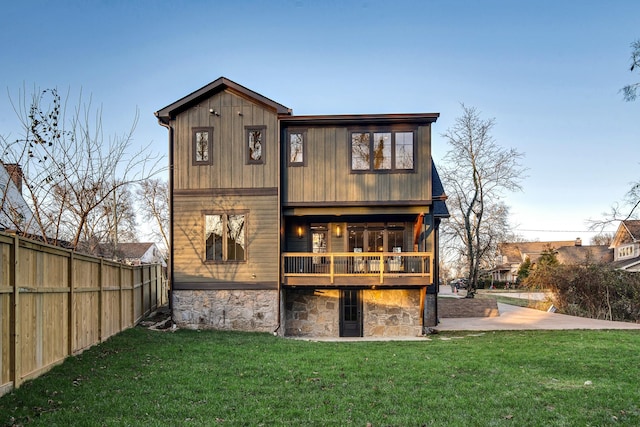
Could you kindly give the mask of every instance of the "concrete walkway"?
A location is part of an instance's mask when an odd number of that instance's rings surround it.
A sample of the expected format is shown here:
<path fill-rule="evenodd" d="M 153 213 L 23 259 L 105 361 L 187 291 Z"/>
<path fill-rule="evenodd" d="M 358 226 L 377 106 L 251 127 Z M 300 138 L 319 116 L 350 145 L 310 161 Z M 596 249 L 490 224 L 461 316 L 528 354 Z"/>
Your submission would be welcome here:
<path fill-rule="evenodd" d="M 591 319 L 554 313 L 500 303 L 498 303 L 499 317 L 465 318 L 441 318 L 439 324 L 433 328 L 439 331 L 483 331 L 506 330 L 551 330 L 574 329 L 640 329 L 640 324 L 633 323 Z M 544 301 L 546 295 L 540 292 L 536 293 L 516 292 L 505 292 L 496 294 L 516 298 Z M 463 289 L 456 293 L 452 293 L 450 286 L 441 286 L 439 290 L 442 297 L 463 297 L 467 294 Z"/>
<path fill-rule="evenodd" d="M 440 319 L 440 323 L 433 329 L 440 331 L 484 331 L 507 330 L 557 330 L 580 329 L 640 329 L 640 324 L 584 318 L 548 312 L 498 303 L 498 307 L 500 315 L 496 317 L 468 318 L 446 318 Z"/>

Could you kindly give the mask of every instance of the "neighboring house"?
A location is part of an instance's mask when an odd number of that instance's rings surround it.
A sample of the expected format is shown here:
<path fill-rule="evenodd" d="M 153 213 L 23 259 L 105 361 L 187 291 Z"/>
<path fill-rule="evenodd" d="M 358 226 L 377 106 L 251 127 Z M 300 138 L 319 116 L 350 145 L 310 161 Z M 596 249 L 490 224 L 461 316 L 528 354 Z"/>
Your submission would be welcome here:
<path fill-rule="evenodd" d="M 0 161 L 0 229 L 4 231 L 16 231 L 28 235 L 36 235 L 40 234 L 40 230 L 35 223 L 33 213 L 22 195 L 22 171 L 19 165 L 15 164 L 5 164 Z"/>
<path fill-rule="evenodd" d="M 135 266 L 145 264 L 160 264 L 166 268 L 166 263 L 165 258 L 162 252 L 155 243 L 148 242 L 134 243 L 118 243 L 114 249 L 113 243 L 102 243 L 97 246 L 94 251 L 94 255 Z"/>
<path fill-rule="evenodd" d="M 431 157 L 431 126 L 440 114 L 395 114 L 294 116 L 291 109 L 227 79 L 220 78 L 156 112 L 159 123 L 168 129 L 170 146 L 171 236 L 170 268 L 173 318 L 182 327 L 264 331 L 290 336 L 398 336 L 419 335 L 437 323 L 438 230 L 441 219 L 447 217 L 446 197 Z"/>
<path fill-rule="evenodd" d="M 615 234 L 612 243 L 610 247 L 613 251 L 613 256 L 614 260 L 613 265 L 618 269 L 636 272 L 640 271 L 640 220 L 628 220 L 621 221 Z"/>
<path fill-rule="evenodd" d="M 522 242 L 508 243 L 502 243 L 498 245 L 498 254 L 495 267 L 491 271 L 492 278 L 497 281 L 512 282 L 516 281 L 521 264 L 528 258 L 532 264 L 536 263 L 544 251 L 552 249 L 556 252 L 556 258 L 560 264 L 571 265 L 576 265 L 588 263 L 595 264 L 610 263 L 613 259 L 611 251 L 607 245 L 597 245 L 583 246 L 580 238 L 573 241 Z"/>

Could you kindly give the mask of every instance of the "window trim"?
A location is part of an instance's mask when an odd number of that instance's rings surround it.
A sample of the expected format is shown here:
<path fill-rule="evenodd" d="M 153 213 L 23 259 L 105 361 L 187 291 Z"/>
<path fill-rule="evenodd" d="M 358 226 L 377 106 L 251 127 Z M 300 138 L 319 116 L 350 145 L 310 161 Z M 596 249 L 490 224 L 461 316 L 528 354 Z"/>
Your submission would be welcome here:
<path fill-rule="evenodd" d="M 234 264 L 247 263 L 249 258 L 247 228 L 249 220 L 249 211 L 245 210 L 233 211 L 220 211 L 204 210 L 202 212 L 203 224 L 203 255 L 203 262 L 206 264 Z M 234 215 L 244 215 L 244 237 L 243 241 L 244 249 L 244 259 L 240 260 L 229 260 L 228 257 L 227 238 L 226 231 L 229 217 Z M 224 232 L 222 246 L 222 260 L 211 259 L 207 259 L 207 241 L 206 218 L 208 216 L 212 216 L 215 215 L 222 215 L 222 227 Z"/>
<path fill-rule="evenodd" d="M 214 127 L 192 127 L 192 166 L 204 166 L 213 164 L 213 143 Z M 207 147 L 208 153 L 208 159 L 205 161 L 198 161 L 196 157 L 196 153 L 197 143 L 196 136 L 198 132 L 202 132 L 206 130 L 209 134 L 209 138 Z"/>
<path fill-rule="evenodd" d="M 293 128 L 287 130 L 286 136 L 287 150 L 287 165 L 290 167 L 302 167 L 307 166 L 307 129 L 299 129 Z M 290 140 L 292 134 L 302 134 L 302 162 L 295 162 L 291 161 L 291 138 Z"/>
<path fill-rule="evenodd" d="M 373 174 L 406 173 L 416 173 L 416 142 L 418 131 L 417 127 L 409 126 L 402 126 L 380 127 L 372 126 L 370 127 L 356 127 L 348 129 L 349 170 L 353 174 Z M 374 157 L 372 154 L 374 151 L 374 134 L 380 134 L 383 133 L 391 133 L 391 168 L 387 169 L 374 169 Z M 413 133 L 413 168 L 400 168 L 396 167 L 396 133 Z M 369 134 L 369 169 L 353 169 L 353 134 Z"/>
<path fill-rule="evenodd" d="M 265 164 L 266 152 L 266 125 L 257 125 L 255 126 L 245 126 L 245 146 L 246 156 L 245 154 L 246 164 L 252 164 L 250 165 L 259 164 Z M 250 136 L 251 132 L 257 130 L 261 131 L 261 155 L 260 159 L 256 160 L 252 159 L 250 153 L 251 151 L 249 147 Z"/>

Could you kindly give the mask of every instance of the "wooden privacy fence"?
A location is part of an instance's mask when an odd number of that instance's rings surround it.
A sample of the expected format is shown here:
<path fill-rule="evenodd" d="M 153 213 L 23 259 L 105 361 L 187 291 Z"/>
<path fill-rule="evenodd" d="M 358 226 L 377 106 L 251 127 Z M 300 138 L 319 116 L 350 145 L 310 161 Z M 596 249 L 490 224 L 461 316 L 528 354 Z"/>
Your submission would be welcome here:
<path fill-rule="evenodd" d="M 64 360 L 67 356 L 75 354 L 123 330 L 133 326 L 144 316 L 167 302 L 167 284 L 160 265 L 129 266 L 51 246 L 0 232 L 0 396 L 27 380 L 38 376 Z"/>

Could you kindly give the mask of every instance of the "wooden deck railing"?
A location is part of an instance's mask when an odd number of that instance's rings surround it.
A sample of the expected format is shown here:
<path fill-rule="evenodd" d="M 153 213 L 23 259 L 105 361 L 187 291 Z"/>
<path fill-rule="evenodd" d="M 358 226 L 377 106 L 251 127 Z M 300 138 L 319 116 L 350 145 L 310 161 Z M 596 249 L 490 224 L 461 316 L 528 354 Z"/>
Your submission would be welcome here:
<path fill-rule="evenodd" d="M 283 284 L 288 285 L 357 284 L 379 284 L 383 285 L 422 284 L 430 281 L 432 268 L 430 253 L 416 252 L 367 252 L 359 253 L 348 252 L 344 253 L 283 253 L 282 257 L 283 273 Z"/>

